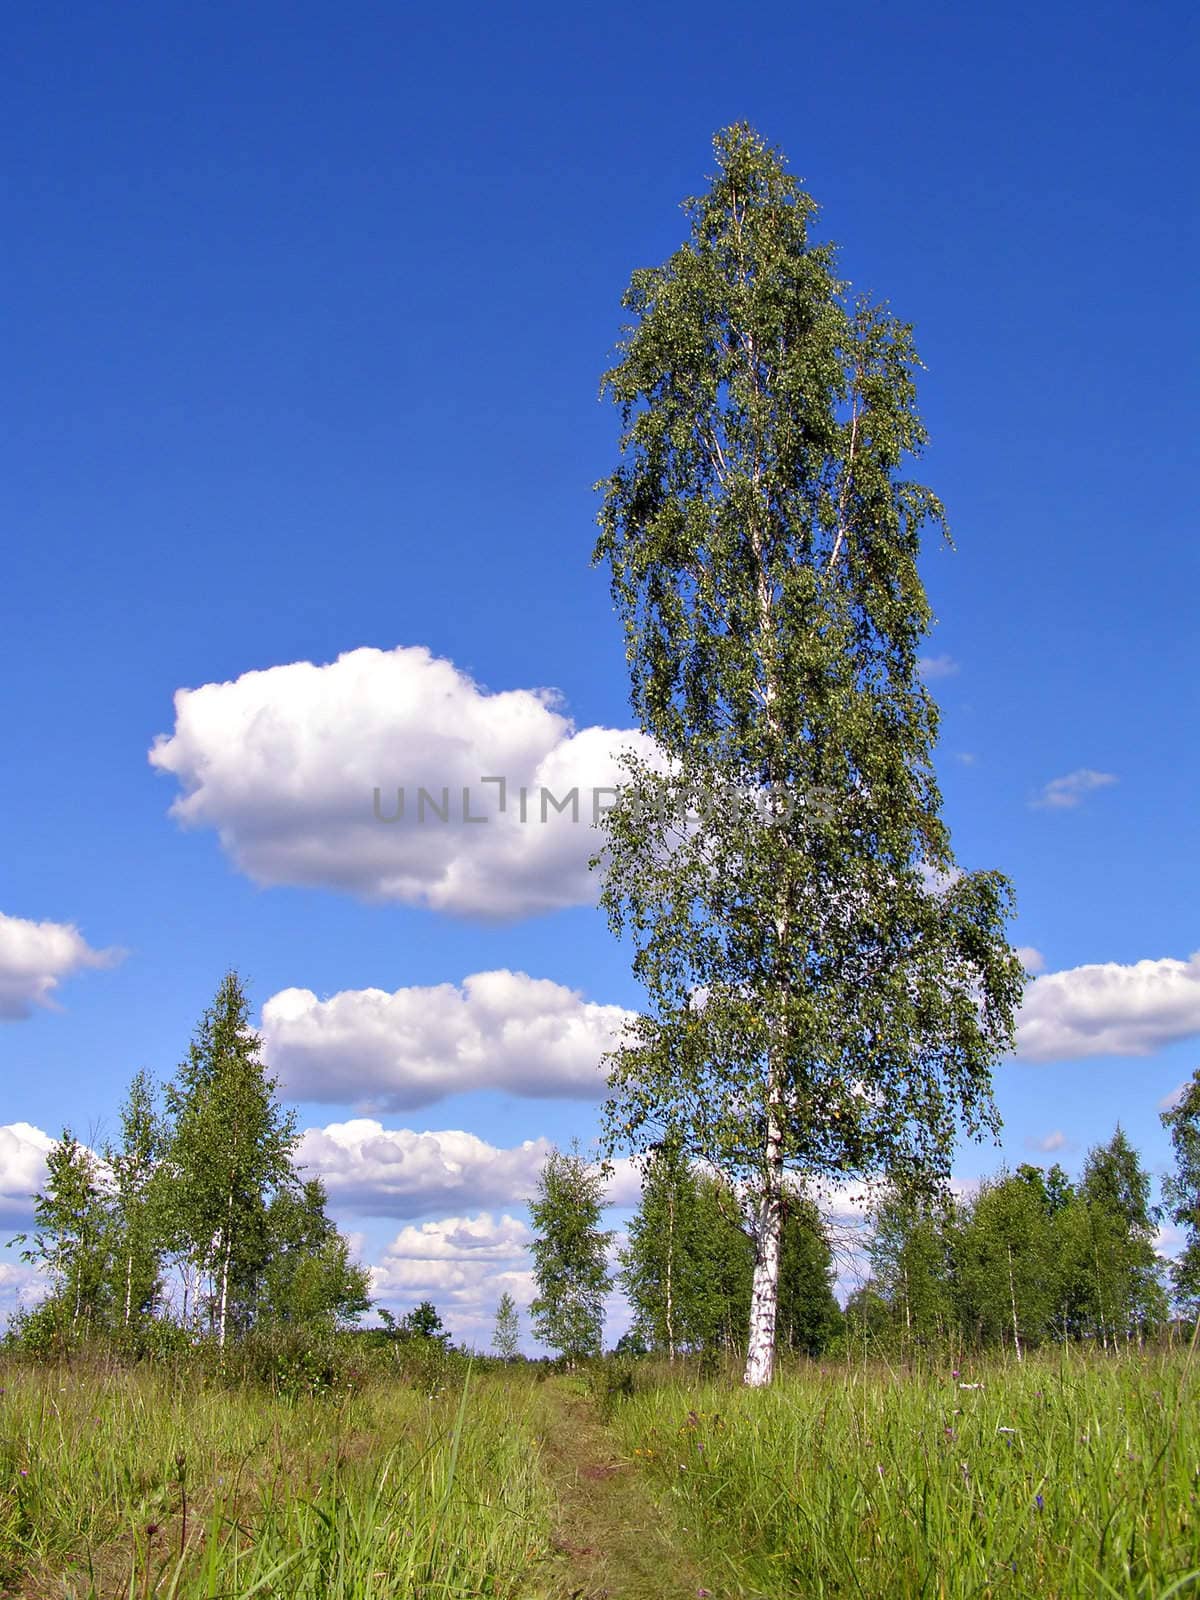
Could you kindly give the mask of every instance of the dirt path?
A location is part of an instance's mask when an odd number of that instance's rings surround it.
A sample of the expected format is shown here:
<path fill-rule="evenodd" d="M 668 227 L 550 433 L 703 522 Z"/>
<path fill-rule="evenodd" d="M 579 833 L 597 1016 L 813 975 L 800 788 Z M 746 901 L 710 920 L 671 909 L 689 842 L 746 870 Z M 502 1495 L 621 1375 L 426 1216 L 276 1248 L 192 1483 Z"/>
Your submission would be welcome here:
<path fill-rule="evenodd" d="M 732 1591 L 707 1581 L 692 1557 L 678 1546 L 672 1519 L 650 1498 L 632 1463 L 620 1455 L 613 1440 L 597 1418 L 594 1406 L 563 1381 L 551 1380 L 539 1391 L 537 1427 L 542 1442 L 544 1470 L 559 1500 L 556 1534 L 557 1561 L 545 1594 L 547 1600 L 704 1600 L 732 1600 Z"/>

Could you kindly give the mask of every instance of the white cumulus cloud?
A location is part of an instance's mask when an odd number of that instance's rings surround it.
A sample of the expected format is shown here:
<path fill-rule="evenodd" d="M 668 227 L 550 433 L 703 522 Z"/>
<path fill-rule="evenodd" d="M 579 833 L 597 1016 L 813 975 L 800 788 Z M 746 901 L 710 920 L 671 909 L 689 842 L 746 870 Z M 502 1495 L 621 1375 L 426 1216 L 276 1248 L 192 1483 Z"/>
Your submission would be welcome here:
<path fill-rule="evenodd" d="M 528 1139 L 513 1147 L 497 1147 L 471 1133 L 459 1130 L 386 1129 L 375 1119 L 361 1118 L 303 1131 L 297 1150 L 297 1162 L 325 1182 L 332 1204 L 342 1213 L 415 1219 L 452 1211 L 463 1212 L 524 1205 L 534 1194 L 538 1176 L 554 1145 L 547 1137 Z M 636 1165 L 626 1157 L 615 1161 L 606 1190 L 606 1204 L 618 1206 L 635 1204 L 641 1192 Z"/>
<path fill-rule="evenodd" d="M 118 950 L 93 950 L 74 925 L 45 921 L 37 922 L 0 912 L 0 1020 L 16 1020 L 28 1017 L 36 1006 L 52 1006 L 54 992 L 61 980 L 81 970 L 111 965 L 121 957 Z"/>
<path fill-rule="evenodd" d="M 1186 960 L 1172 958 L 1146 959 L 1125 966 L 1114 962 L 1090 964 L 1039 976 L 1028 986 L 1018 1021 L 1017 1055 L 1027 1061 L 1053 1061 L 1099 1056 L 1145 1056 L 1160 1048 L 1200 1033 L 1200 955 L 1199 951 Z"/>
<path fill-rule="evenodd" d="M 176 777 L 182 791 L 170 809 L 181 824 L 215 829 L 234 864 L 260 884 L 311 885 L 464 915 L 504 919 L 592 901 L 596 894 L 587 863 L 600 841 L 592 818 L 610 804 L 622 748 L 652 754 L 652 743 L 633 730 L 576 729 L 546 688 L 491 692 L 423 647 L 358 648 L 325 665 L 297 661 L 175 694 L 175 731 L 157 738 L 149 755 L 153 766 Z M 579 800 L 557 809 L 576 790 Z"/>
<path fill-rule="evenodd" d="M 1115 775 L 1085 768 L 1081 768 L 1063 776 L 1050 780 L 1031 804 L 1036 808 L 1049 809 L 1072 809 L 1078 807 L 1086 796 L 1095 790 L 1113 785 L 1119 781 Z"/>
<path fill-rule="evenodd" d="M 453 1208 L 482 1208 L 513 1205 L 531 1197 L 538 1175 L 552 1147 L 548 1138 L 529 1139 L 514 1147 L 498 1148 L 473 1134 L 457 1130 L 418 1132 L 407 1129 L 387 1129 L 373 1119 L 358 1119 L 303 1131 L 298 1148 L 297 1161 L 325 1181 L 332 1202 L 340 1208 L 366 1215 L 417 1217 Z"/>
<path fill-rule="evenodd" d="M 40 1129 L 24 1121 L 0 1126 L 0 1226 L 22 1227 L 32 1218 L 34 1194 L 42 1189 L 46 1176 L 46 1158 L 56 1141 Z"/>
<path fill-rule="evenodd" d="M 266 1056 L 289 1093 L 299 1099 L 354 1105 L 363 1110 L 408 1110 L 456 1093 L 487 1087 L 525 1096 L 601 1097 L 605 1084 L 600 1058 L 613 1046 L 629 1013 L 618 1006 L 586 1002 L 577 991 L 518 972 L 501 970 L 470 975 L 462 983 L 403 988 L 392 993 L 377 989 L 343 991 L 323 1001 L 307 989 L 290 988 L 271 997 L 262 1007 L 262 1032 Z"/>

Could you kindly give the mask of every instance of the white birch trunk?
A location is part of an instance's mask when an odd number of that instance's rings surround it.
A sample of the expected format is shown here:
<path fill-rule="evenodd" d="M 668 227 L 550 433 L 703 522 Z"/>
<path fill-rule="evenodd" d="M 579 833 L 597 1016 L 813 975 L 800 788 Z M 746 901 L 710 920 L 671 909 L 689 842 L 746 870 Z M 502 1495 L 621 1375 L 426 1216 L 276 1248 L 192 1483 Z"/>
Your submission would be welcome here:
<path fill-rule="evenodd" d="M 673 1363 L 675 1358 L 675 1347 L 673 1305 L 673 1274 L 675 1222 L 675 1197 L 673 1192 L 669 1196 L 668 1209 L 669 1223 L 665 1294 L 665 1320 L 669 1362 Z"/>
<path fill-rule="evenodd" d="M 773 1376 L 782 1226 L 782 1136 L 773 1112 L 769 1117 L 764 1188 L 759 1210 L 747 1356 L 744 1381 L 747 1386 L 760 1387 L 769 1384 Z"/>
<path fill-rule="evenodd" d="M 1015 1295 L 1015 1286 L 1012 1262 L 1012 1251 L 1010 1245 L 1007 1250 L 1013 1337 L 1016 1356 L 1019 1363 L 1023 1360 L 1023 1356 L 1019 1333 L 1017 1306 Z"/>

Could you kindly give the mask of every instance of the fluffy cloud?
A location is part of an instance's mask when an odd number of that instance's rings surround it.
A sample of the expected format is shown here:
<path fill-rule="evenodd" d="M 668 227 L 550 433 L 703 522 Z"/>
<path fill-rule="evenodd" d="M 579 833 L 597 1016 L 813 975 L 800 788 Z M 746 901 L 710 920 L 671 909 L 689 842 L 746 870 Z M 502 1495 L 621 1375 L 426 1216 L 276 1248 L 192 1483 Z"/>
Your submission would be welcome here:
<path fill-rule="evenodd" d="M 41 1299 L 47 1291 L 47 1281 L 41 1270 L 25 1263 L 9 1261 L 0 1256 L 0 1319 L 7 1321 L 8 1316 L 25 1307 L 31 1306 Z"/>
<path fill-rule="evenodd" d="M 303 1131 L 298 1149 L 298 1162 L 325 1182 L 330 1198 L 340 1211 L 362 1215 L 417 1218 L 455 1209 L 463 1211 L 524 1204 L 533 1194 L 539 1174 L 553 1146 L 546 1137 L 527 1140 L 512 1148 L 495 1147 L 472 1133 L 456 1130 L 420 1132 L 408 1129 L 385 1129 L 377 1120 L 362 1118 Z M 641 1185 L 635 1164 L 626 1158 L 614 1162 L 606 1193 L 607 1204 L 617 1206 L 636 1204 Z"/>
<path fill-rule="evenodd" d="M 36 1005 L 51 1006 L 53 993 L 61 980 L 82 969 L 108 966 L 120 958 L 120 952 L 114 950 L 100 951 L 92 949 L 74 926 L 47 921 L 37 922 L 0 913 L 0 1020 L 14 1020 L 28 1017 Z"/>
<path fill-rule="evenodd" d="M 291 1095 L 299 1099 L 354 1105 L 363 1110 L 409 1110 L 451 1094 L 488 1087 L 526 1096 L 600 1097 L 605 1089 L 600 1057 L 614 1044 L 628 1014 L 620 1007 L 587 1002 L 574 990 L 518 972 L 501 970 L 471 975 L 460 985 L 403 988 L 391 994 L 379 989 L 343 991 L 322 1002 L 309 990 L 292 988 L 276 994 L 262 1006 L 262 1027 L 266 1056 Z"/>
<path fill-rule="evenodd" d="M 1028 986 L 1018 1023 L 1018 1057 L 1031 1061 L 1050 1061 L 1105 1055 L 1143 1056 L 1200 1032 L 1200 955 L 1199 951 L 1186 961 L 1177 959 L 1143 960 L 1126 966 L 1115 963 L 1091 964 L 1040 976 Z"/>
<path fill-rule="evenodd" d="M 1026 972 L 1030 974 L 1039 974 L 1045 970 L 1045 959 L 1041 952 L 1030 946 L 1017 946 L 1016 953 L 1021 960 Z"/>
<path fill-rule="evenodd" d="M 259 883 L 311 885 L 459 914 L 504 918 L 589 902 L 595 897 L 587 862 L 597 845 L 593 809 L 610 804 L 620 748 L 653 749 L 640 733 L 593 727 L 577 731 L 545 688 L 491 693 L 421 646 L 390 650 L 359 648 L 324 666 L 300 661 L 175 694 L 175 732 L 155 740 L 150 763 L 177 778 L 182 791 L 170 810 L 184 825 L 214 828 L 234 863 Z M 579 806 L 555 807 L 576 789 Z"/>
<path fill-rule="evenodd" d="M 43 1131 L 25 1122 L 0 1125 L 0 1226 L 22 1227 L 32 1218 L 32 1196 L 42 1188 L 46 1175 L 46 1156 L 56 1143 Z"/>
<path fill-rule="evenodd" d="M 377 1263 L 370 1270 L 372 1295 L 396 1310 L 408 1309 L 423 1299 L 432 1300 L 455 1338 L 486 1346 L 490 1339 L 496 1304 L 507 1291 L 519 1307 L 527 1307 L 535 1292 L 528 1248 L 532 1235 L 524 1223 L 509 1215 L 495 1217 L 487 1212 L 472 1216 L 456 1216 L 405 1228 L 384 1248 Z"/>
<path fill-rule="evenodd" d="M 1032 804 L 1035 808 L 1056 809 L 1071 809 L 1077 807 L 1086 795 L 1100 788 L 1111 786 L 1118 781 L 1115 775 L 1082 768 L 1048 782 Z"/>
<path fill-rule="evenodd" d="M 452 1130 L 418 1132 L 407 1129 L 386 1129 L 372 1119 L 357 1119 L 304 1131 L 298 1149 L 298 1161 L 325 1181 L 332 1203 L 363 1215 L 418 1217 L 455 1207 L 478 1208 L 516 1204 L 532 1195 L 538 1174 L 552 1147 L 546 1138 L 527 1140 L 515 1147 L 499 1148 L 467 1132 Z"/>

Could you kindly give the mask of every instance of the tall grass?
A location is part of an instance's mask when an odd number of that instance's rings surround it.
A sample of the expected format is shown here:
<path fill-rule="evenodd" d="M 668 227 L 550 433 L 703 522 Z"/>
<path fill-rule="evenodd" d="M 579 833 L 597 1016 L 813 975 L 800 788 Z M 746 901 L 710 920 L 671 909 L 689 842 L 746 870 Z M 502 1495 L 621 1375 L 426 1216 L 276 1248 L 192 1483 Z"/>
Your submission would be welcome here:
<path fill-rule="evenodd" d="M 343 1398 L 279 1399 L 256 1389 L 199 1388 L 165 1374 L 16 1368 L 0 1371 L 0 1594 L 176 1600 L 281 1596 L 312 1600 L 367 1600 L 371 1597 L 517 1596 L 532 1593 L 530 1574 L 547 1551 L 550 1504 L 527 1423 L 528 1389 L 484 1376 L 458 1393 L 432 1397 L 385 1379 Z"/>
<path fill-rule="evenodd" d="M 1200 1594 L 1200 1389 L 1182 1354 L 1111 1360 L 1071 1355 L 903 1375 L 843 1367 L 786 1377 L 768 1392 L 748 1392 L 729 1385 L 670 1384 L 637 1395 L 616 1410 L 613 1426 L 652 1490 L 671 1503 L 687 1538 L 736 1594 L 765 1596 L 935 1597 L 939 1600 L 1027 1597 L 1038 1600 L 1098 1600 L 1110 1596 L 1157 1600 Z"/>

